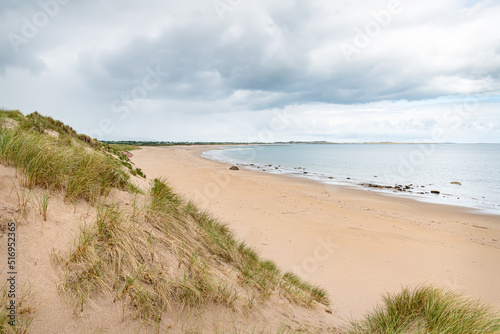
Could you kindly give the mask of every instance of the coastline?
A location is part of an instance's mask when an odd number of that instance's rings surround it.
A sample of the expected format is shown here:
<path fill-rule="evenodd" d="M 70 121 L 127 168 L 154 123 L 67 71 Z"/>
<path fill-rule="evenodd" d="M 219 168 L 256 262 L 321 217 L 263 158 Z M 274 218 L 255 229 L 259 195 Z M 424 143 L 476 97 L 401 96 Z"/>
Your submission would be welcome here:
<path fill-rule="evenodd" d="M 166 176 L 174 189 L 219 217 L 228 224 L 238 237 L 259 250 L 264 257 L 274 260 L 286 271 L 291 270 L 315 284 L 319 284 L 329 292 L 334 310 L 345 319 L 359 318 L 374 307 L 384 292 L 397 292 L 403 286 L 430 283 L 460 291 L 473 298 L 478 298 L 500 310 L 500 263 L 500 225 L 496 216 L 468 212 L 465 208 L 417 201 L 413 199 L 389 196 L 376 192 L 324 184 L 307 179 L 267 173 L 245 169 L 230 172 L 228 164 L 200 157 L 210 146 L 194 147 L 148 147 L 134 152 L 132 160 L 151 178 Z"/>
<path fill-rule="evenodd" d="M 215 147 L 207 151 L 203 152 L 202 156 L 209 159 L 222 162 L 257 171 L 265 171 L 272 174 L 280 174 L 309 179 L 332 185 L 338 185 L 351 188 L 379 192 L 391 196 L 409 198 L 426 203 L 450 205 L 462 207 L 472 212 L 494 215 L 500 216 L 500 193 L 490 192 L 486 196 L 485 192 L 490 185 L 474 185 L 474 180 L 467 179 L 466 175 L 458 176 L 454 173 L 450 173 L 450 181 L 442 183 L 442 178 L 422 178 L 426 173 L 419 175 L 414 178 L 403 177 L 405 168 L 409 168 L 410 163 L 403 157 L 409 152 L 399 152 L 399 166 L 387 166 L 383 169 L 378 168 L 372 169 L 366 167 L 360 175 L 359 171 L 336 169 L 330 170 L 321 165 L 311 164 L 305 161 L 285 161 L 281 158 L 267 155 L 267 159 L 260 156 L 259 147 L 278 146 L 282 144 L 258 144 L 260 145 L 232 146 L 226 145 Z M 415 147 L 422 144 L 403 144 L 411 145 L 412 153 L 417 152 Z M 464 187 L 454 179 L 465 181 Z M 288 144 L 283 146 L 293 147 Z"/>

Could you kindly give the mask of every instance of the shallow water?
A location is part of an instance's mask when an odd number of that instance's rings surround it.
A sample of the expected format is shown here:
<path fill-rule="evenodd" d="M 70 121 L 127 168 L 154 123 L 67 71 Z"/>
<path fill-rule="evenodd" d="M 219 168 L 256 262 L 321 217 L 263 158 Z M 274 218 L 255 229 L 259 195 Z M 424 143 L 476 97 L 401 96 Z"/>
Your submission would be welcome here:
<path fill-rule="evenodd" d="M 262 145 L 230 147 L 204 152 L 203 156 L 211 159 L 233 163 L 273 173 L 282 173 L 311 178 L 327 183 L 349 185 L 374 190 L 388 192 L 402 196 L 410 196 L 422 200 L 431 202 L 457 205 L 479 209 L 489 213 L 500 214 L 500 144 L 285 144 L 279 145 Z M 393 189 L 381 189 L 360 185 L 364 183 L 387 186 L 403 185 L 411 187 L 403 192 Z M 431 190 L 440 192 L 439 194 L 431 193 Z M 457 181 L 461 184 L 451 184 Z"/>

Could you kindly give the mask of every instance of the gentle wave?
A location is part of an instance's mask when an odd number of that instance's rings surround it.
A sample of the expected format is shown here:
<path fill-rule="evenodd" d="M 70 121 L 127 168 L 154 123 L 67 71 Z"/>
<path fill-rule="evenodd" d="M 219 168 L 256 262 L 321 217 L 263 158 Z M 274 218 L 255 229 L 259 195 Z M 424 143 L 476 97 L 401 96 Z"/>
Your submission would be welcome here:
<path fill-rule="evenodd" d="M 226 147 L 202 153 L 204 157 L 270 173 L 290 175 L 309 178 L 329 184 L 335 184 L 373 190 L 395 195 L 409 197 L 428 202 L 455 205 L 471 208 L 479 209 L 486 213 L 500 214 L 500 144 L 283 144 L 279 145 L 256 145 L 241 147 Z"/>

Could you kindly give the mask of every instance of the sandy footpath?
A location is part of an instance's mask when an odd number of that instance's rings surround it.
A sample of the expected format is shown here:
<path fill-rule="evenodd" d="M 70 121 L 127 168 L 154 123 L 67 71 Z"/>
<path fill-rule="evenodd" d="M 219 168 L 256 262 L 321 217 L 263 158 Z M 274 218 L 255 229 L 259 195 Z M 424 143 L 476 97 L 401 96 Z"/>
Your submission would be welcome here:
<path fill-rule="evenodd" d="M 200 157 L 200 153 L 210 148 L 206 147 L 167 147 L 145 148 L 135 151 L 132 160 L 151 178 L 166 177 L 173 188 L 226 222 L 238 236 L 260 251 L 263 256 L 273 260 L 285 270 L 292 270 L 311 282 L 326 287 L 332 300 L 332 307 L 342 318 L 358 318 L 375 306 L 384 292 L 398 292 L 402 286 L 428 283 L 451 288 L 488 303 L 500 310 L 500 216 L 471 213 L 460 207 L 436 205 L 384 195 L 370 191 L 327 185 L 305 179 L 250 170 L 231 171 L 228 165 Z"/>

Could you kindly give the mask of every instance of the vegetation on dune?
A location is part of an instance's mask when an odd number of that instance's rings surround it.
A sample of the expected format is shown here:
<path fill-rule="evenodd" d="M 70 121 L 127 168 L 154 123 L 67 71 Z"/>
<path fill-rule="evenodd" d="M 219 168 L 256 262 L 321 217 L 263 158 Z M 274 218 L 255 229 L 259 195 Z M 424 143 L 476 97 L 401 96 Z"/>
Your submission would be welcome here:
<path fill-rule="evenodd" d="M 18 171 L 23 185 L 30 188 L 37 186 L 47 189 L 58 191 L 64 191 L 66 198 L 71 201 L 83 199 L 95 205 L 99 197 L 107 195 L 112 188 L 127 190 L 135 187 L 129 182 L 130 177 L 128 172 L 121 167 L 126 166 L 129 170 L 133 169 L 129 163 L 118 158 L 108 150 L 104 150 L 93 140 L 93 146 L 88 145 L 89 140 L 85 139 L 83 135 L 78 135 L 69 127 L 60 122 L 34 114 L 31 114 L 24 118 L 20 118 L 16 111 L 2 115 L 15 115 L 13 119 L 19 122 L 19 127 L 9 129 L 4 127 L 0 127 L 0 159 L 4 164 L 14 166 Z M 49 130 L 58 129 L 59 137 L 50 136 L 45 133 Z"/>
<path fill-rule="evenodd" d="M 110 147 L 116 151 L 121 152 L 129 152 L 135 150 L 140 150 L 141 148 L 141 147 L 133 145 L 125 144 L 119 144 L 107 143 L 103 143 L 109 145 Z"/>
<path fill-rule="evenodd" d="M 130 151 L 133 147 L 129 145 L 124 146 L 110 145 L 91 138 L 84 134 L 78 134 L 74 129 L 67 125 L 50 117 L 40 115 L 37 111 L 24 117 L 18 110 L 4 110 L 0 109 L 0 124 L 7 119 L 17 122 L 15 129 L 3 129 L 3 131 L 13 130 L 19 134 L 23 134 L 30 133 L 35 141 L 41 140 L 47 142 L 48 140 L 46 134 L 51 133 L 55 134 L 55 142 L 61 146 L 81 148 L 86 148 L 92 151 L 109 155 L 118 158 L 118 161 L 129 170 L 130 174 L 146 177 L 140 169 L 134 167 L 128 156 L 122 153 L 124 151 Z M 37 147 L 42 149 L 45 147 Z"/>
<path fill-rule="evenodd" d="M 225 225 L 206 212 L 200 211 L 193 202 L 186 201 L 172 190 L 163 179 L 154 179 L 147 194 L 142 193 L 130 183 L 129 169 L 124 168 L 122 157 L 115 151 L 131 149 L 127 147 L 103 144 L 79 135 L 66 125 L 35 113 L 25 117 L 16 111 L 0 112 L 1 118 L 10 118 L 17 122 L 17 127 L 0 127 L 0 161 L 17 169 L 21 184 L 27 188 L 40 187 L 49 190 L 37 199 L 38 210 L 46 221 L 49 202 L 49 192 L 62 192 L 68 201 L 85 200 L 96 207 L 96 220 L 82 227 L 69 254 L 55 257 L 65 268 L 65 279 L 60 289 L 76 296 L 78 308 L 83 309 L 88 298 L 99 293 L 111 293 L 116 300 L 121 300 L 137 310 L 138 317 L 159 321 L 163 313 L 173 305 L 195 307 L 211 304 L 235 308 L 245 307 L 251 309 L 272 297 L 285 298 L 302 306 L 313 307 L 316 302 L 328 304 L 325 292 L 302 281 L 297 277 L 291 281 L 291 273 L 283 274 L 273 262 L 261 259 L 256 251 L 237 239 Z M 129 191 L 133 206 L 122 208 L 107 195 L 114 188 Z"/>
<path fill-rule="evenodd" d="M 83 307 L 90 294 L 98 292 L 111 292 L 115 299 L 125 300 L 138 311 L 138 315 L 147 319 L 160 320 L 162 314 L 171 305 L 196 307 L 212 303 L 229 307 L 246 306 L 252 308 L 248 301 L 262 302 L 273 296 L 284 296 L 293 302 L 312 307 L 315 302 L 328 303 L 325 293 L 318 288 L 314 288 L 298 279 L 294 281 L 286 280 L 274 263 L 262 260 L 254 250 L 237 240 L 227 227 L 206 213 L 198 210 L 192 202 L 187 202 L 174 193 L 162 180 L 155 179 L 148 195 L 137 209 L 127 212 L 112 204 L 99 204 L 96 222 L 83 229 L 68 257 L 60 260 L 65 263 L 67 270 L 63 290 L 73 291 L 78 297 L 79 307 Z"/>
<path fill-rule="evenodd" d="M 26 333 L 33 319 L 36 308 L 31 304 L 32 292 L 30 288 L 21 288 L 17 298 L 15 309 L 16 310 L 15 321 L 11 309 L 9 309 L 10 305 L 9 291 L 10 290 L 8 282 L 0 286 L 0 333 L 11 334 L 17 334 Z"/>
<path fill-rule="evenodd" d="M 106 196 L 111 188 L 126 189 L 129 184 L 129 175 L 122 169 L 120 164 L 110 156 L 93 150 L 86 150 L 80 146 L 69 146 L 52 137 L 31 132 L 19 130 L 1 129 L 0 134 L 0 158 L 4 164 L 15 166 L 18 171 L 23 185 L 29 188 L 37 186 L 47 189 L 64 191 L 67 199 L 72 201 L 82 199 L 94 204 L 100 196 Z"/>
<path fill-rule="evenodd" d="M 353 329 L 348 333 L 357 334 L 432 333 L 469 334 L 473 333 L 482 334 L 500 333 L 500 315 L 481 303 L 466 298 L 451 291 L 427 286 L 423 286 L 415 288 L 406 288 L 401 292 L 393 295 L 389 294 L 383 298 L 384 303 L 362 321 L 353 323 Z"/>

